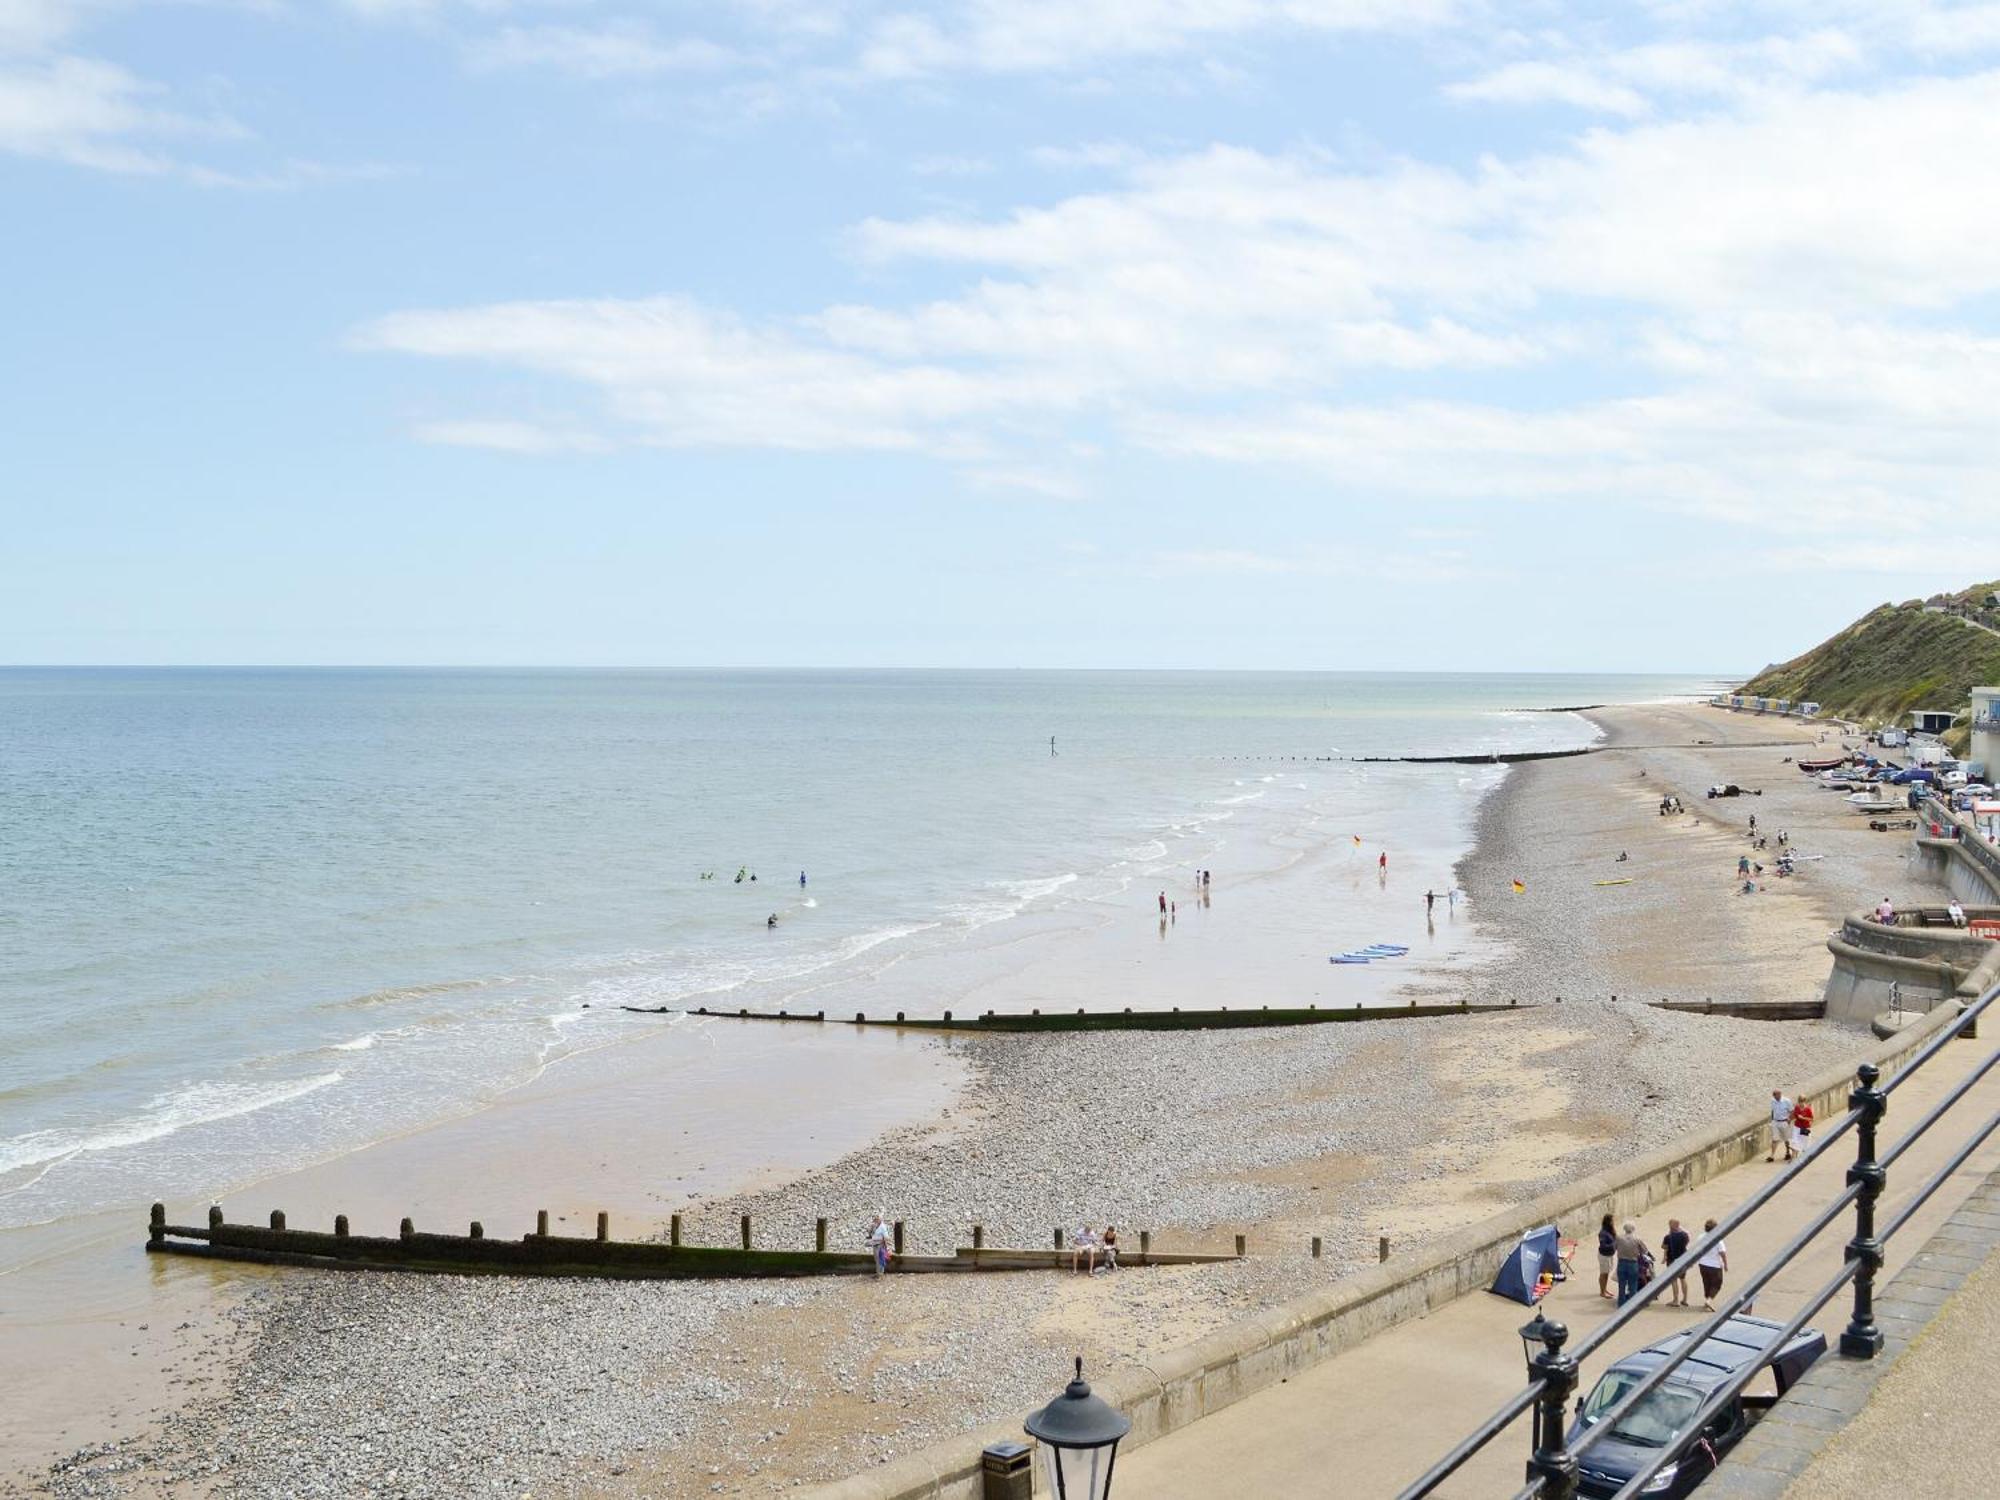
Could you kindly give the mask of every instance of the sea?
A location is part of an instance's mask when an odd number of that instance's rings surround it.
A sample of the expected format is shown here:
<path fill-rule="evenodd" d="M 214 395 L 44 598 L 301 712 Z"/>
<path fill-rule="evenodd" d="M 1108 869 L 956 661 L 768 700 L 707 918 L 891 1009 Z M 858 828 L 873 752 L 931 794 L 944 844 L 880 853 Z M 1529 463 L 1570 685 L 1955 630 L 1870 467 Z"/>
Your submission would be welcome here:
<path fill-rule="evenodd" d="M 683 1024 L 691 1007 L 873 1013 L 1379 1000 L 1402 970 L 1325 962 L 1347 947 L 1422 939 L 1427 890 L 1463 916 L 1450 874 L 1497 768 L 1366 759 L 1573 748 L 1596 734 L 1569 706 L 1694 696 L 1715 685 L 1697 676 L 931 671 L 672 673 L 490 670 L 0 669 L 0 1231 L 208 1195 L 482 1109 L 573 1055 Z"/>

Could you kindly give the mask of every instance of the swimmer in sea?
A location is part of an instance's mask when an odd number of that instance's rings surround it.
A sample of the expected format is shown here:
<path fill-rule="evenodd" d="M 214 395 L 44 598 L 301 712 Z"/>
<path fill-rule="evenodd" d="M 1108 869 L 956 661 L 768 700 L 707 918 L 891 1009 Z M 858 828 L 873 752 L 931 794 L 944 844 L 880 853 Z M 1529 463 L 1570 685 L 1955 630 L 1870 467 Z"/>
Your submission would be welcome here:
<path fill-rule="evenodd" d="M 778 923 L 778 917 L 776 913 L 772 913 L 767 919 L 767 928 L 774 928 Z"/>
<path fill-rule="evenodd" d="M 799 884 L 802 888 L 806 886 L 807 882 L 807 877 L 805 872 L 801 870 L 799 877 Z"/>

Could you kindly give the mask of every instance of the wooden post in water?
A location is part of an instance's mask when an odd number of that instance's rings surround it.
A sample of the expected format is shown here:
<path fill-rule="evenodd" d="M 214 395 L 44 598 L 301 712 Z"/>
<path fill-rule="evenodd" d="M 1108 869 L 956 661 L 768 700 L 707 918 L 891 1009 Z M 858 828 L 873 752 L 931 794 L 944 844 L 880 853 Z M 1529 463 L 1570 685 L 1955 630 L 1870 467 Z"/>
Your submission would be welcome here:
<path fill-rule="evenodd" d="M 896 1257 L 901 1257 L 905 1250 L 905 1225 L 903 1220 L 893 1221 L 893 1250 Z"/>
<path fill-rule="evenodd" d="M 403 1217 L 399 1225 L 399 1237 L 406 1240 L 412 1237 L 415 1231 L 412 1218 Z"/>
<path fill-rule="evenodd" d="M 549 1214 L 547 1209 L 537 1211 L 536 1227 L 535 1234 L 540 1237 L 546 1237 L 549 1233 Z"/>
<path fill-rule="evenodd" d="M 825 1253 L 827 1248 L 828 1230 L 828 1222 L 826 1218 L 818 1217 L 815 1224 L 815 1250 L 819 1253 Z"/>
<path fill-rule="evenodd" d="M 682 1223 L 680 1214 L 676 1213 L 670 1217 L 670 1247 L 678 1248 L 681 1244 L 681 1231 Z"/>
<path fill-rule="evenodd" d="M 1322 1258 L 1322 1238 L 1314 1235 L 1311 1240 L 1311 1256 L 1315 1259 Z"/>
<path fill-rule="evenodd" d="M 609 1238 L 609 1218 L 608 1211 L 599 1211 L 597 1215 L 596 1228 L 596 1239 L 600 1242 L 606 1242 Z"/>
<path fill-rule="evenodd" d="M 283 1210 L 275 1209 L 271 1211 L 269 1223 L 272 1230 L 283 1232 L 286 1228 L 286 1217 Z"/>
<path fill-rule="evenodd" d="M 746 1251 L 751 1249 L 752 1243 L 752 1234 L 751 1215 L 743 1214 L 740 1218 L 740 1225 L 741 1247 Z"/>
<path fill-rule="evenodd" d="M 219 1205 L 211 1205 L 208 1211 L 208 1226 L 211 1231 L 221 1228 L 224 1222 L 223 1211 Z"/>
<path fill-rule="evenodd" d="M 334 1224 L 334 1233 L 336 1237 L 348 1237 L 350 1231 L 348 1217 L 344 1214 L 336 1214 Z"/>
<path fill-rule="evenodd" d="M 156 1202 L 151 1207 L 149 1222 L 149 1244 L 160 1244 L 165 1237 L 166 1213 L 164 1204 Z"/>
<path fill-rule="evenodd" d="M 474 1240 L 484 1239 L 484 1232 L 482 1222 L 474 1220 L 470 1225 L 469 1237 Z"/>

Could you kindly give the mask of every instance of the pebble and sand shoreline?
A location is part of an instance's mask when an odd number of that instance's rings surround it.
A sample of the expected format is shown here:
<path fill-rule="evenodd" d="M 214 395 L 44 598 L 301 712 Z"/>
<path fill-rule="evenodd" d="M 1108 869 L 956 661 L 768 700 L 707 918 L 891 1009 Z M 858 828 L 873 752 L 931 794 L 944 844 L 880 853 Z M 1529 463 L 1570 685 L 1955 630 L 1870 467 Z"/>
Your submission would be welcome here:
<path fill-rule="evenodd" d="M 1495 957 L 1450 975 L 1452 997 L 1520 1002 L 1516 1014 L 1250 1032 L 944 1038 L 971 1071 L 960 1105 L 929 1128 L 892 1137 L 779 1189 L 692 1205 L 683 1213 L 692 1238 L 722 1243 L 748 1211 L 762 1243 L 809 1244 L 815 1215 L 854 1235 L 877 1207 L 908 1223 L 917 1250 L 947 1250 L 981 1222 L 989 1244 L 1048 1244 L 1052 1225 L 1114 1222 L 1128 1241 L 1146 1227 L 1163 1247 L 1224 1248 L 1239 1229 L 1251 1237 L 1247 1262 L 1079 1277 L 1004 1275 L 743 1283 L 595 1283 L 363 1274 L 272 1277 L 236 1305 L 224 1379 L 163 1415 L 147 1437 L 71 1454 L 42 1485 L 57 1496 L 593 1496 L 767 1494 L 846 1474 L 1045 1401 L 1075 1350 L 1099 1371 L 1141 1360 L 1373 1263 L 1378 1232 L 1401 1248 L 1750 1107 L 1770 1089 L 1853 1059 L 1866 1037 L 1839 1027 L 1680 1015 L 1647 1008 L 1633 997 L 1804 998 L 1825 979 L 1824 935 L 1847 907 L 1910 888 L 1903 840 L 1868 834 L 1782 763 L 1812 732 L 1690 707 L 1603 711 L 1610 753 L 1516 767 L 1484 804 L 1460 878 Z M 1735 897 L 1732 871 L 1749 814 L 1829 854 L 1784 888 Z M 1767 796 L 1723 805 L 1700 797 L 1712 779 L 1765 785 Z M 1623 848 L 1633 885 L 1606 890 L 1589 880 Z M 1659 794 L 1682 796 L 1688 815 L 1658 818 Z M 1414 969 L 1411 995 L 1445 984 Z"/>

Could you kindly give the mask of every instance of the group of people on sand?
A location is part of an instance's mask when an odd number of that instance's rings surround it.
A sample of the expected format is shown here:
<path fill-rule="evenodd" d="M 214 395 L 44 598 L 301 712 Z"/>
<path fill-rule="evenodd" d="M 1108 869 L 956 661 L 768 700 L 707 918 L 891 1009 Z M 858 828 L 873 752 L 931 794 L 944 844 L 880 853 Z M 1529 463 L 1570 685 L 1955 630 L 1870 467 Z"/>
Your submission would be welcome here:
<path fill-rule="evenodd" d="M 1608 1212 L 1602 1218 L 1598 1234 L 1599 1295 L 1622 1306 L 1655 1278 L 1655 1262 L 1651 1249 L 1639 1235 L 1635 1222 L 1628 1220 L 1619 1226 Z M 1696 1261 L 1703 1291 L 1702 1310 L 1713 1311 L 1714 1298 L 1719 1295 L 1728 1266 L 1727 1242 L 1718 1239 Z M 1660 1249 L 1669 1267 L 1681 1260 L 1691 1246 L 1692 1237 L 1678 1218 L 1670 1218 Z M 1674 1275 L 1665 1304 L 1670 1307 L 1691 1306 L 1685 1268 Z M 1715 1230 L 1718 1221 L 1709 1217 L 1703 1227 L 1704 1235 Z"/>
<path fill-rule="evenodd" d="M 1108 1224 L 1100 1234 L 1087 1225 L 1079 1225 L 1071 1240 L 1071 1265 L 1073 1271 L 1094 1275 L 1117 1268 L 1118 1241 L 1115 1227 Z"/>
<path fill-rule="evenodd" d="M 1658 807 L 1658 815 L 1663 817 L 1684 812 L 1684 807 L 1680 800 L 1677 796 L 1669 795 L 1661 798 Z"/>

